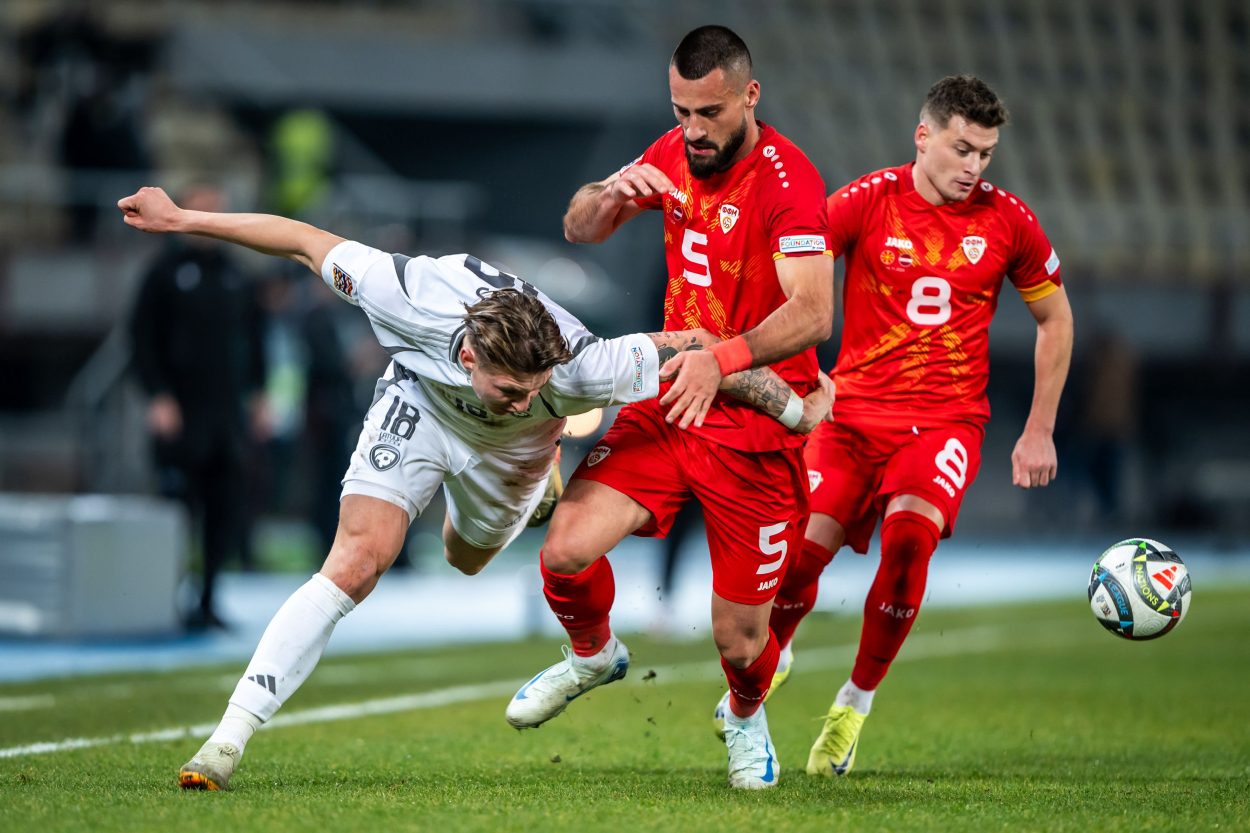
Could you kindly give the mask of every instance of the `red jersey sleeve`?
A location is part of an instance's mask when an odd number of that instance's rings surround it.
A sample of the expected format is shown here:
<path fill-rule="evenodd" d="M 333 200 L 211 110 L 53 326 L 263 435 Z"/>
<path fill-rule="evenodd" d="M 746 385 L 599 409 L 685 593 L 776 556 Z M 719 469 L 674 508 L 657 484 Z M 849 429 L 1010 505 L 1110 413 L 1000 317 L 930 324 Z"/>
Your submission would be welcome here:
<path fill-rule="evenodd" d="M 774 259 L 785 257 L 827 254 L 829 250 L 828 220 L 826 216 L 824 183 L 814 166 L 798 148 L 791 144 L 777 142 L 764 146 L 760 174 L 764 179 L 759 188 L 759 204 L 765 229 L 769 237 Z"/>
<path fill-rule="evenodd" d="M 1013 196 L 1000 197 L 1003 209 L 1013 226 L 1013 239 L 1012 252 L 1006 274 L 1026 302 L 1037 301 L 1055 292 L 1061 284 L 1059 259 L 1036 217 L 1023 203 Z"/>
<path fill-rule="evenodd" d="M 860 180 L 857 179 L 830 195 L 827 201 L 827 215 L 830 231 L 830 252 L 835 258 L 844 255 L 857 241 L 862 232 L 863 220 L 866 215 L 869 194 L 868 189 L 859 187 Z"/>
<path fill-rule="evenodd" d="M 668 138 L 668 133 L 658 139 L 641 155 L 632 162 L 622 167 L 618 173 L 623 173 L 638 164 L 649 164 L 663 170 L 660 160 L 662 148 Z M 634 202 L 645 209 L 659 210 L 663 209 L 663 194 L 652 194 L 651 196 L 635 198 Z"/>

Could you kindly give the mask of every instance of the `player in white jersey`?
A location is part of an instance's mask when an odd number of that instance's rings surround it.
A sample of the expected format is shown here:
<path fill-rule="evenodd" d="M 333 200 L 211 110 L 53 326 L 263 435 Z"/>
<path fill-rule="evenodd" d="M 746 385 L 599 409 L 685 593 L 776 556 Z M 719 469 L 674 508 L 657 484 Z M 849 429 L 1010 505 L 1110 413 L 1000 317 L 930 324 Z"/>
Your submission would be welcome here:
<path fill-rule="evenodd" d="M 410 522 L 423 510 L 441 483 L 448 497 L 444 537 L 446 560 L 468 575 L 478 572 L 517 535 L 542 498 L 566 417 L 599 407 L 645 400 L 658 394 L 662 360 L 683 350 L 703 348 L 718 340 L 705 331 L 629 335 L 604 341 L 532 286 L 465 254 L 434 258 L 388 254 L 295 221 L 269 215 L 204 213 L 181 210 L 158 188 L 146 188 L 118 202 L 127 224 L 148 232 L 181 232 L 213 237 L 300 262 L 319 274 L 341 297 L 361 307 L 393 360 L 378 388 L 344 481 L 338 533 L 322 570 L 287 600 L 271 622 L 233 695 L 219 728 L 179 773 L 183 788 L 225 789 L 251 734 L 271 717 L 315 667 L 336 623 L 366 597 L 397 556 Z M 726 377 L 723 389 L 805 434 L 829 413 L 830 398 L 822 389 L 801 400 L 773 371 L 763 368 Z"/>

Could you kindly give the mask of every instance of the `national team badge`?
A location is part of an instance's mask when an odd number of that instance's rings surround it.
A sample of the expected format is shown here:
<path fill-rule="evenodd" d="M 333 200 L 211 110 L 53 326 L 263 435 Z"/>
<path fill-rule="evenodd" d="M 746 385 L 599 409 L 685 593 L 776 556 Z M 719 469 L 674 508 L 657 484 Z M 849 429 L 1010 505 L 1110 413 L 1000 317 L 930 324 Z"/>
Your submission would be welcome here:
<path fill-rule="evenodd" d="M 387 444 L 377 444 L 371 450 L 369 454 L 369 458 L 372 465 L 377 471 L 384 471 L 388 470 L 396 465 L 400 458 L 400 452 L 394 447 Z"/>
<path fill-rule="evenodd" d="M 913 258 L 911 254 L 907 252 L 901 252 L 898 257 L 899 265 L 903 267 L 909 267 L 913 265 Z"/>
<path fill-rule="evenodd" d="M 726 203 L 721 205 L 719 212 L 719 221 L 721 229 L 725 233 L 730 232 L 736 223 L 740 213 L 738 208 L 731 204 Z"/>
<path fill-rule="evenodd" d="M 880 261 L 887 266 L 895 262 L 896 257 L 894 252 L 889 249 L 884 249 L 880 254 Z"/>
<path fill-rule="evenodd" d="M 962 248 L 970 263 L 974 265 L 978 263 L 986 251 L 987 245 L 985 238 L 978 236 L 965 236 L 962 242 Z"/>
<path fill-rule="evenodd" d="M 607 457 L 610 453 L 611 449 L 606 446 L 597 446 L 591 451 L 586 460 L 588 467 L 592 467 Z"/>
<path fill-rule="evenodd" d="M 823 475 L 820 471 L 808 470 L 809 488 L 809 492 L 814 492 L 819 485 L 823 482 Z"/>

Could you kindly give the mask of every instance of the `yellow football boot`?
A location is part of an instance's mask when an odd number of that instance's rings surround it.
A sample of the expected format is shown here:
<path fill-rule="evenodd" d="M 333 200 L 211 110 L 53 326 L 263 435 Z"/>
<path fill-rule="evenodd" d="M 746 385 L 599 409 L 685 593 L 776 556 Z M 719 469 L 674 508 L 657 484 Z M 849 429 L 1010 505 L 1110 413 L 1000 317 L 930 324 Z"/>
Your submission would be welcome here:
<path fill-rule="evenodd" d="M 547 481 L 546 490 L 543 497 L 527 521 L 527 527 L 533 528 L 545 525 L 550 519 L 563 492 L 564 486 L 560 469 L 560 454 L 558 450 Z"/>
<path fill-rule="evenodd" d="M 848 773 L 853 767 L 858 746 L 858 740 L 867 715 L 861 715 L 850 706 L 841 706 L 833 704 L 825 718 L 822 731 L 811 750 L 806 770 L 809 775 L 831 777 Z"/>

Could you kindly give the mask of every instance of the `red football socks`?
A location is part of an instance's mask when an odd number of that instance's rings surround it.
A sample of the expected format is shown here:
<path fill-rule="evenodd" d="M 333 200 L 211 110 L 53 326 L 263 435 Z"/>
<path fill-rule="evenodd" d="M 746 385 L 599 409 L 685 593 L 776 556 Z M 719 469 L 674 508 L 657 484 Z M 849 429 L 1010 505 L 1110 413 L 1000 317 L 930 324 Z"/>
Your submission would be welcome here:
<path fill-rule="evenodd" d="M 867 691 L 875 690 L 887 672 L 911 628 L 925 592 L 929 560 L 937 545 L 941 530 L 925 515 L 909 511 L 900 511 L 887 516 L 882 525 L 882 560 L 866 601 L 861 641 L 851 679 L 855 686 Z"/>
<path fill-rule="evenodd" d="M 755 661 L 745 669 L 732 666 L 722 656 L 721 663 L 727 678 L 731 693 L 730 707 L 734 714 L 741 718 L 749 717 L 757 711 L 767 693 L 777 666 L 780 650 L 776 636 L 770 629 L 768 641 L 763 651 Z"/>
<path fill-rule="evenodd" d="M 774 599 L 769 625 L 781 646 L 789 645 L 800 621 L 812 608 L 816 600 L 820 575 L 833 558 L 835 553 L 810 540 L 804 540 L 799 558 L 789 566 Z"/>
<path fill-rule="evenodd" d="M 609 614 L 614 600 L 615 588 L 613 572 L 607 558 L 601 556 L 580 574 L 566 575 L 550 572 L 542 561 L 540 552 L 541 571 L 544 582 L 544 593 L 551 609 L 568 632 L 574 653 L 580 656 L 593 656 L 601 650 L 610 638 Z"/>

